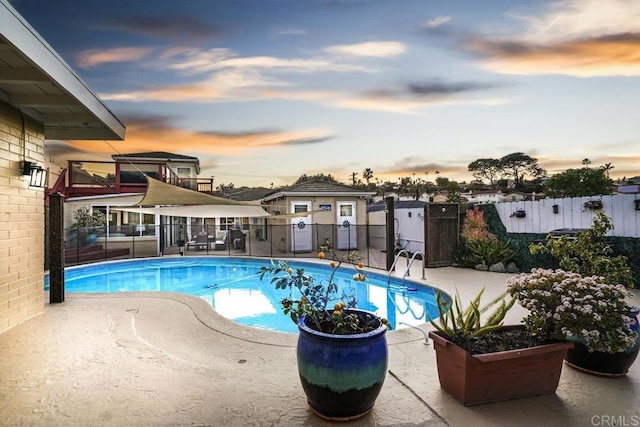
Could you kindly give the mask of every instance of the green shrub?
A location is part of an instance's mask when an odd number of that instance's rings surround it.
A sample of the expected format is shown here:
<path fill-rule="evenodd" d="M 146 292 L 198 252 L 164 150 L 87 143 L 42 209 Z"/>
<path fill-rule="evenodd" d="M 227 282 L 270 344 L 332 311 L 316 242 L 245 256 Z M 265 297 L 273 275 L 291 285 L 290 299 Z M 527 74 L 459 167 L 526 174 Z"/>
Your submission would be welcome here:
<path fill-rule="evenodd" d="M 559 265 L 562 269 L 580 274 L 584 276 L 598 276 L 603 277 L 607 283 L 616 284 L 621 284 L 627 287 L 634 287 L 633 274 L 627 263 L 627 257 L 622 255 L 614 256 L 612 246 L 604 241 L 605 234 L 613 228 L 611 219 L 599 210 L 595 215 L 593 224 L 590 228 L 573 236 L 564 235 L 559 237 L 549 235 L 544 243 L 531 244 L 530 248 L 531 254 L 549 254 L 558 260 Z"/>
<path fill-rule="evenodd" d="M 514 260 L 515 256 L 515 252 L 511 249 L 509 241 L 474 240 L 470 240 L 465 243 L 466 254 L 462 254 L 459 264 L 465 267 L 473 267 L 479 264 L 490 266 L 499 262 L 508 263 Z"/>
<path fill-rule="evenodd" d="M 479 264 L 488 266 L 501 262 L 506 264 L 514 260 L 516 253 L 511 249 L 509 240 L 500 240 L 495 234 L 490 231 L 484 216 L 484 212 L 478 205 L 473 208 L 466 211 L 465 220 L 462 229 L 460 244 L 457 249 L 456 254 L 456 265 L 463 267 L 472 268 Z"/>

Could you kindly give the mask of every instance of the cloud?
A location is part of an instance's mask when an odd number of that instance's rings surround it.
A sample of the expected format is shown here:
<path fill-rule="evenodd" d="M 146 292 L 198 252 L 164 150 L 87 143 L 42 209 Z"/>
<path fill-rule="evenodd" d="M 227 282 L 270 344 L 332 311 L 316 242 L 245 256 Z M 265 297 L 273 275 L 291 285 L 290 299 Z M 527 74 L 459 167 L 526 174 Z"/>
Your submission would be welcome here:
<path fill-rule="evenodd" d="M 101 50 L 94 49 L 80 52 L 76 57 L 76 62 L 79 67 L 84 68 L 90 68 L 107 63 L 135 62 L 151 54 L 154 50 L 153 48 L 145 47 L 120 47 L 111 49 Z"/>
<path fill-rule="evenodd" d="M 185 41 L 204 41 L 218 38 L 221 33 L 220 28 L 211 25 L 205 22 L 185 16 L 132 16 L 117 21 L 113 21 L 101 26 L 101 28 L 118 30 L 150 37 L 163 39 Z"/>
<path fill-rule="evenodd" d="M 640 76 L 640 32 L 631 34 L 617 34 L 544 45 L 513 41 L 503 41 L 475 40 L 467 45 L 470 49 L 485 56 L 484 66 L 492 71 L 509 74 L 527 75 L 544 74 L 562 74 L 580 77 L 610 76 L 614 75 L 627 76 Z"/>
<path fill-rule="evenodd" d="M 303 29 L 299 28 L 278 28 L 280 29 L 276 29 L 272 30 L 272 33 L 276 36 L 281 36 L 279 37 L 288 36 L 302 36 L 307 34 L 307 31 Z"/>
<path fill-rule="evenodd" d="M 425 82 L 410 82 L 398 87 L 371 90 L 337 100 L 336 105 L 346 108 L 374 110 L 410 114 L 422 108 L 435 105 L 453 104 L 494 106 L 509 103 L 509 99 L 501 98 L 478 98 L 472 95 L 475 92 L 495 88 L 500 86 L 499 84 L 469 81 L 464 82 L 423 81 Z"/>
<path fill-rule="evenodd" d="M 182 154 L 197 156 L 201 155 L 236 156 L 243 156 L 255 153 L 255 149 L 266 149 L 274 147 L 302 144 L 322 143 L 333 138 L 331 133 L 322 129 L 290 130 L 265 129 L 233 132 L 209 130 L 195 131 L 178 127 L 173 124 L 173 119 L 168 116 L 156 115 L 143 116 L 139 115 L 131 115 L 121 117 L 127 126 L 126 144 L 113 143 L 114 148 L 126 152 L 167 151 L 174 152 L 178 143 Z M 67 145 L 74 150 L 99 155 L 115 154 L 110 144 L 98 143 L 94 141 L 66 141 Z M 64 149 L 55 146 L 56 154 L 64 154 Z"/>
<path fill-rule="evenodd" d="M 162 57 L 174 61 L 167 66 L 170 69 L 185 71 L 192 73 L 202 73 L 226 69 L 240 69 L 263 70 L 300 73 L 323 72 L 366 72 L 371 70 L 360 65 L 340 63 L 328 59 L 320 58 L 301 59 L 297 58 L 279 58 L 271 56 L 258 56 L 242 57 L 228 49 L 217 48 L 208 50 L 202 50 L 196 49 L 166 52 Z"/>
<path fill-rule="evenodd" d="M 349 55 L 361 57 L 390 57 L 400 55 L 406 52 L 406 47 L 404 43 L 391 41 L 381 41 L 379 42 L 373 41 L 348 45 L 337 45 L 326 47 L 324 50 L 329 53 L 334 54 Z"/>
<path fill-rule="evenodd" d="M 451 16 L 438 16 L 438 17 L 428 20 L 423 24 L 424 27 L 429 28 L 434 28 L 439 27 L 447 23 L 451 20 Z"/>
<path fill-rule="evenodd" d="M 597 0 L 568 0 L 552 3 L 541 16 L 533 16 L 510 14 L 511 17 L 524 23 L 525 27 L 521 33 L 502 38 L 472 37 L 463 44 L 466 49 L 481 56 L 484 67 L 495 72 L 524 75 L 558 74 L 582 77 L 607 76 L 640 76 L 640 2 L 627 0 L 609 0 L 605 2 Z"/>

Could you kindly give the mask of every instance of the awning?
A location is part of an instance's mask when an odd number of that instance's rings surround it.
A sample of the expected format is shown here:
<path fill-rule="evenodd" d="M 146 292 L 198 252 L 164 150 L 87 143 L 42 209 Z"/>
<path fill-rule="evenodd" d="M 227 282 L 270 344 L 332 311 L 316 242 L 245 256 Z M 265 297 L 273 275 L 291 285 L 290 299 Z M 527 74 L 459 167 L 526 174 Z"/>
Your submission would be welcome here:
<path fill-rule="evenodd" d="M 210 205 L 170 206 L 146 207 L 137 207 L 133 206 L 121 207 L 112 207 L 111 210 L 118 210 L 128 212 L 148 214 L 157 214 L 167 216 L 205 218 L 238 217 L 270 217 L 269 213 L 264 210 L 261 206 L 253 205 Z"/>
<path fill-rule="evenodd" d="M 128 212 L 169 216 L 203 218 L 244 217 L 267 217 L 271 219 L 283 219 L 308 216 L 323 210 L 277 215 L 271 215 L 259 205 L 227 199 L 164 183 L 160 181 L 145 175 L 148 184 L 144 197 L 135 205 L 118 207 L 114 206 L 110 209 Z"/>
<path fill-rule="evenodd" d="M 255 207 L 256 205 L 215 196 L 165 183 L 145 175 L 147 182 L 147 187 L 144 197 L 135 206 L 176 206 L 199 205 L 209 205 L 226 206 L 230 205 L 241 206 L 251 206 Z"/>

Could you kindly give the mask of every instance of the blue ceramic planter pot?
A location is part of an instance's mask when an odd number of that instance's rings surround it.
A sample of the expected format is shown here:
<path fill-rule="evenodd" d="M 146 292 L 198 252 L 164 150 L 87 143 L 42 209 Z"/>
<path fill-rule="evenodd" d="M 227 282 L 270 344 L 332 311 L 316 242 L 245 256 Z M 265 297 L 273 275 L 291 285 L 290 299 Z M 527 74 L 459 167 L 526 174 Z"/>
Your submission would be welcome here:
<path fill-rule="evenodd" d="M 568 351 L 565 359 L 569 365 L 582 371 L 590 374 L 604 376 L 622 376 L 626 374 L 636 359 L 640 351 L 640 334 L 637 339 L 635 345 L 622 352 L 613 353 L 597 352 L 589 352 L 587 346 L 578 341 L 574 340 L 576 346 L 572 349 Z M 638 319 L 639 310 L 636 306 L 632 315 L 634 320 L 631 329 L 637 333 L 640 333 L 640 325 Z"/>
<path fill-rule="evenodd" d="M 310 328 L 305 322 L 305 318 L 301 317 L 298 322 L 299 334 L 297 349 L 297 356 L 299 375 L 310 406 L 319 415 L 325 418 L 342 420 L 357 418 L 366 414 L 373 406 L 385 380 L 388 364 L 388 354 L 386 338 L 387 326 L 379 322 L 377 329 L 367 333 L 351 335 L 337 335 L 320 332 Z M 349 310 L 360 315 L 372 314 L 361 310 Z"/>

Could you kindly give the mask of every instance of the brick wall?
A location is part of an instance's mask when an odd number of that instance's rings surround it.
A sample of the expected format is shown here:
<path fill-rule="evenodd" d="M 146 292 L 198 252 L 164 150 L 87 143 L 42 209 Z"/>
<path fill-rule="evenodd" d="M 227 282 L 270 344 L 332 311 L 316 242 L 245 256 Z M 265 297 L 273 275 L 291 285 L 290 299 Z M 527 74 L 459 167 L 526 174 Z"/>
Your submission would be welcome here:
<path fill-rule="evenodd" d="M 24 118 L 25 140 L 23 144 L 23 119 L 18 111 L 0 102 L 0 333 L 14 326 L 43 313 L 44 305 L 43 277 L 44 273 L 44 190 L 40 188 L 30 188 L 25 177 L 21 177 L 21 161 L 25 159 L 43 165 L 44 136 L 42 124 L 26 117 Z"/>

